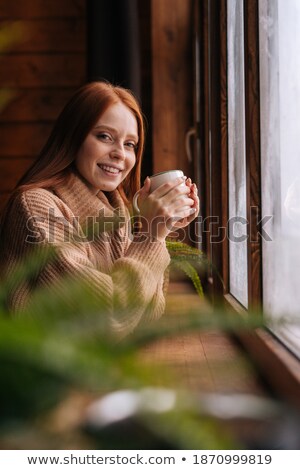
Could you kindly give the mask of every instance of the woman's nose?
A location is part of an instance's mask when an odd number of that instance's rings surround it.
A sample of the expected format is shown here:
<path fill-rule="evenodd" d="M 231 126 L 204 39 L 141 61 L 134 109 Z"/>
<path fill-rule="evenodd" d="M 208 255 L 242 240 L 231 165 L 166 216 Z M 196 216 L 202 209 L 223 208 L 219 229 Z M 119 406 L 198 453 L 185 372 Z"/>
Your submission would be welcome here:
<path fill-rule="evenodd" d="M 116 141 L 114 144 L 113 149 L 112 147 L 111 154 L 112 158 L 121 159 L 125 159 L 125 150 L 123 144 L 120 142 Z"/>

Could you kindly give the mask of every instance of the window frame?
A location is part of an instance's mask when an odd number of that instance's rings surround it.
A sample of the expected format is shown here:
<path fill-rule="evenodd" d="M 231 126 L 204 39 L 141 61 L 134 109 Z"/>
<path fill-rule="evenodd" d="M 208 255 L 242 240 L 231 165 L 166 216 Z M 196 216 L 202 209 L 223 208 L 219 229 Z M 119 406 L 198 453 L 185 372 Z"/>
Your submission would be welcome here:
<path fill-rule="evenodd" d="M 207 274 L 206 291 L 213 304 L 223 298 L 225 306 L 241 315 L 248 311 L 229 293 L 229 245 L 227 237 L 228 203 L 228 160 L 227 77 L 227 0 L 196 0 L 197 15 L 199 19 L 197 32 L 200 46 L 199 55 L 199 72 L 201 87 L 199 134 L 201 143 L 200 152 L 196 157 L 200 159 L 202 179 L 201 197 L 203 201 L 201 214 L 204 221 L 202 246 L 216 270 Z M 244 65 L 245 87 L 245 127 L 247 220 L 252 222 L 247 224 L 248 246 L 247 252 L 248 268 L 248 307 L 252 312 L 262 307 L 262 242 L 260 234 L 261 226 L 260 124 L 259 41 L 259 25 L 258 0 L 244 0 Z M 298 406 L 300 405 L 300 362 L 279 339 L 266 329 L 258 329 L 248 334 L 238 334 L 238 338 L 249 353 L 274 391 Z M 219 224 L 209 224 L 210 217 L 218 218 Z M 219 279 L 217 272 L 221 274 L 223 283 Z"/>

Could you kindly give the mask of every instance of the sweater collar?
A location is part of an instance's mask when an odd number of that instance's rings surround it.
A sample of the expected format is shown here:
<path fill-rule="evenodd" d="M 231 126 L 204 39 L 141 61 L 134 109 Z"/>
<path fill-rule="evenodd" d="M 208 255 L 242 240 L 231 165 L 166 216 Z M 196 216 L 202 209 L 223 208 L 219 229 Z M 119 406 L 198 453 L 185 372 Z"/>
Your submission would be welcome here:
<path fill-rule="evenodd" d="M 100 217 L 112 221 L 112 217 L 117 223 L 125 221 L 127 213 L 124 202 L 118 190 L 105 193 L 99 190 L 99 192 L 95 194 L 88 185 L 84 178 L 75 170 L 72 170 L 63 183 L 54 189 L 54 193 L 66 204 L 79 219 L 79 224 L 85 227 L 87 223 L 91 223 L 92 218 Z"/>

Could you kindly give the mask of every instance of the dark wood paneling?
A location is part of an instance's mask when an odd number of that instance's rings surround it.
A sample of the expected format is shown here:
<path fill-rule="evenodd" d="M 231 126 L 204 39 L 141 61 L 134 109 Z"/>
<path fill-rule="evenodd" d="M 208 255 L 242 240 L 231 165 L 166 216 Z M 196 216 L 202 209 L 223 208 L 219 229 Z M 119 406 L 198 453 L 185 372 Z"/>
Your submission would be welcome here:
<path fill-rule="evenodd" d="M 13 161 L 5 159 L 0 159 L 0 165 L 1 183 L 0 192 L 8 192 L 12 190 L 15 186 L 18 181 L 32 163 L 33 159 L 14 159 Z"/>
<path fill-rule="evenodd" d="M 223 293 L 227 293 L 229 290 L 229 246 L 227 230 L 229 214 L 228 185 L 228 124 L 227 101 L 228 94 L 227 79 L 227 7 L 226 2 L 221 1 L 220 8 L 220 87 L 221 94 L 220 101 L 221 123 L 221 149 L 222 171 L 221 186 L 222 184 L 222 227 L 225 228 L 224 232 L 225 237 L 222 242 L 222 276 L 224 284 L 223 289 Z"/>
<path fill-rule="evenodd" d="M 0 55 L 0 89 L 7 88 L 10 96 L 9 101 L 1 111 L 0 120 L 0 204 L 2 208 L 10 192 L 30 163 L 37 155 L 45 143 L 55 119 L 68 99 L 77 87 L 86 81 L 86 0 L 27 0 L 23 1 L 0 2 L 0 28 L 6 27 L 10 34 L 5 48 Z"/>
<path fill-rule="evenodd" d="M 225 31 L 224 30 L 224 19 L 226 19 L 225 6 L 225 2 L 218 0 L 211 0 L 209 3 L 209 40 L 210 46 L 209 50 L 210 58 L 209 62 L 210 72 L 209 71 L 210 81 L 209 100 L 210 114 L 209 118 L 210 126 L 210 167 L 211 189 L 211 210 L 210 214 L 213 218 L 210 231 L 212 260 L 214 270 L 212 274 L 213 280 L 213 291 L 215 299 L 220 299 L 223 293 L 223 286 L 219 276 L 223 277 L 225 268 L 223 256 L 227 246 L 226 228 L 223 224 L 226 219 L 225 205 L 222 199 L 227 197 L 227 182 L 226 177 L 227 169 L 226 154 L 224 154 L 225 146 L 226 132 L 224 138 L 224 120 L 226 124 L 224 100 L 224 95 L 226 92 L 226 78 L 224 74 L 226 70 L 223 44 Z"/>
<path fill-rule="evenodd" d="M 25 20 L 19 22 L 22 29 L 22 41 L 15 40 L 9 47 L 9 52 L 46 52 L 50 51 L 57 52 L 85 52 L 85 41 L 81 40 L 85 37 L 85 18 L 59 18 L 55 19 Z M 0 21 L 0 29 L 8 24 L 8 22 Z"/>
<path fill-rule="evenodd" d="M 4 0 L 0 2 L 0 18 L 5 19 L 43 18 L 55 17 L 54 18 L 85 16 L 85 0 L 32 0 L 6 1 Z"/>
<path fill-rule="evenodd" d="M 56 119 L 63 106 L 72 95 L 76 88 L 60 89 L 53 88 L 49 89 L 36 89 L 10 90 L 13 95 L 0 115 L 0 122 L 6 122 L 47 121 Z"/>
<path fill-rule="evenodd" d="M 246 133 L 246 161 L 247 183 L 247 218 L 249 222 L 248 227 L 248 292 L 249 306 L 254 307 L 262 303 L 262 245 L 257 224 L 261 218 L 261 191 L 260 168 L 260 113 L 259 90 L 259 50 L 258 27 L 259 23 L 258 12 L 258 0 L 245 0 L 244 4 L 245 24 L 245 101 Z"/>
<path fill-rule="evenodd" d="M 202 159 L 201 163 L 202 183 L 200 188 L 201 208 L 201 212 L 204 221 L 210 216 L 211 210 L 211 192 L 210 169 L 210 142 L 209 119 L 209 92 L 210 88 L 209 81 L 209 63 L 208 8 L 208 0 L 198 2 L 199 8 L 199 44 L 200 82 L 198 85 L 200 88 L 200 138 Z M 202 248 L 210 260 L 211 258 L 211 249 L 209 227 L 203 220 L 203 233 Z M 209 271 L 208 276 L 212 275 Z"/>
<path fill-rule="evenodd" d="M 153 165 L 152 142 L 151 136 L 152 134 L 152 58 L 151 35 L 151 0 L 143 0 L 143 2 L 137 2 L 139 19 L 140 54 L 141 71 L 141 100 L 142 108 L 147 120 L 147 135 L 144 155 L 142 169 L 142 181 L 149 175 L 153 174 Z"/>
<path fill-rule="evenodd" d="M 45 124 L 37 123 L 33 124 L 25 123 L 19 124 L 15 123 L 11 124 L 5 123 L 0 124 L 0 156 L 7 157 L 34 157 L 41 149 L 50 133 L 53 124 Z"/>
<path fill-rule="evenodd" d="M 72 87 L 80 85 L 84 81 L 85 73 L 85 59 L 83 55 L 72 54 L 56 55 L 47 55 L 4 55 L 0 56 L 0 82 L 2 86 L 7 87 L 63 87 Z"/>
<path fill-rule="evenodd" d="M 192 1 L 170 0 L 152 0 L 152 49 L 153 53 L 152 66 L 153 90 L 153 140 L 154 170 L 156 172 L 180 167 L 187 175 L 192 174 L 192 167 L 187 162 L 185 147 L 185 134 L 193 122 L 192 63 L 192 33 L 193 29 L 192 12 Z"/>

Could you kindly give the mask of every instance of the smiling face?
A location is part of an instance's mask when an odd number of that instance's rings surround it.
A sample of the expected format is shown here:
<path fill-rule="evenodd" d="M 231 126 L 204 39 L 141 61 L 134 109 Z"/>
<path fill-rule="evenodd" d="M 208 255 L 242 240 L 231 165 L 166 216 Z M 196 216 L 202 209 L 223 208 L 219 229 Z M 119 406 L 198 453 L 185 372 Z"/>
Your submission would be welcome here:
<path fill-rule="evenodd" d="M 121 101 L 110 106 L 101 116 L 94 127 L 90 131 L 80 148 L 75 161 L 76 168 L 94 191 L 112 191 L 116 189 L 132 169 L 136 162 L 136 148 L 138 141 L 138 127 L 136 119 L 134 115 Z"/>

